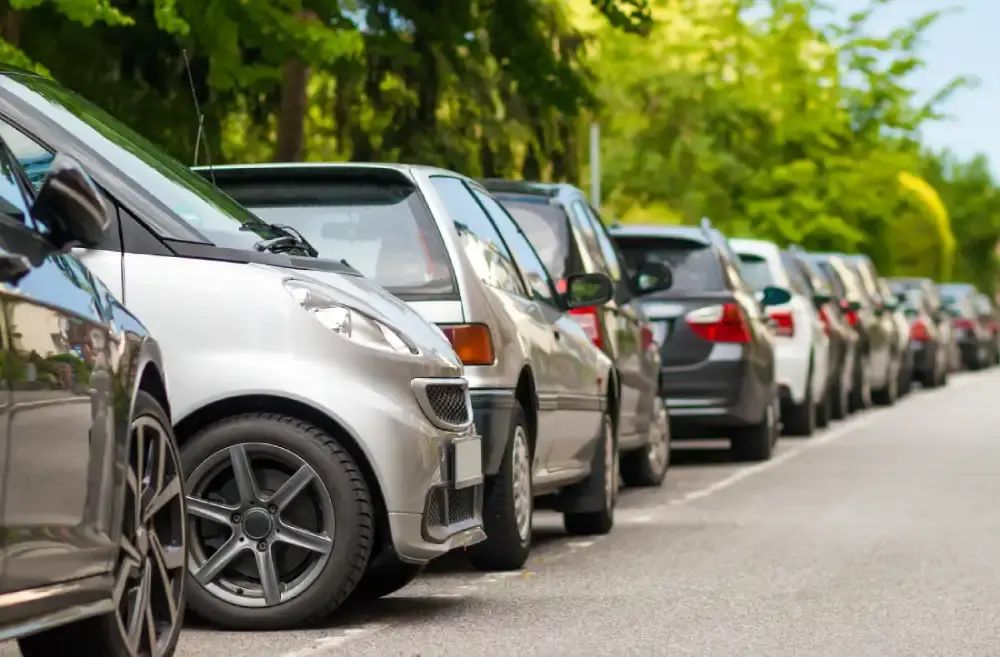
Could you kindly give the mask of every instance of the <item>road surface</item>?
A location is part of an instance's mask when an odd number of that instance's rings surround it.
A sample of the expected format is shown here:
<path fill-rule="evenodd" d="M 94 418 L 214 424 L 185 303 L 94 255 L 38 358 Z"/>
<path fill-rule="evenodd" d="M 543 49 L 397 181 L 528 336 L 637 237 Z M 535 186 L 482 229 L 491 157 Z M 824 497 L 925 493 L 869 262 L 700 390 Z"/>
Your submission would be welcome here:
<path fill-rule="evenodd" d="M 915 393 L 895 406 L 855 416 L 810 439 L 782 438 L 776 457 L 765 464 L 733 464 L 723 446 L 686 445 L 674 452 L 675 463 L 662 490 L 624 490 L 613 534 L 592 540 L 565 536 L 555 514 L 536 514 L 537 547 L 523 572 L 481 575 L 452 558 L 392 597 L 344 613 L 321 628 L 281 633 L 229 633 L 193 626 L 182 637 L 179 657 L 278 657 L 460 655 L 814 655 L 844 657 L 907 655 L 998 655 L 1000 647 L 1000 371 L 957 376 L 945 390 Z"/>

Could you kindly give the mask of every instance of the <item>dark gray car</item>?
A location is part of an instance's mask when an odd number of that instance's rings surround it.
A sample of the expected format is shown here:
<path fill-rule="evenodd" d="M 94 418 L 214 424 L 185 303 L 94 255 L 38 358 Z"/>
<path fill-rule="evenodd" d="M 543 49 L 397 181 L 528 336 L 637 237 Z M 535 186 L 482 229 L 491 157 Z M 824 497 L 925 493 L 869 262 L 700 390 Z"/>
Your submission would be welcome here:
<path fill-rule="evenodd" d="M 0 304 L 4 381 L 0 401 L 5 416 L 0 436 L 2 536 L 0 568 L 0 639 L 18 638 L 24 657 L 172 655 L 183 618 L 186 544 L 183 497 L 178 455 L 167 410 L 165 381 L 158 347 L 143 327 L 67 249 L 92 244 L 101 238 L 109 210 L 97 189 L 73 162 L 57 155 L 37 193 L 4 144 L 0 143 Z"/>

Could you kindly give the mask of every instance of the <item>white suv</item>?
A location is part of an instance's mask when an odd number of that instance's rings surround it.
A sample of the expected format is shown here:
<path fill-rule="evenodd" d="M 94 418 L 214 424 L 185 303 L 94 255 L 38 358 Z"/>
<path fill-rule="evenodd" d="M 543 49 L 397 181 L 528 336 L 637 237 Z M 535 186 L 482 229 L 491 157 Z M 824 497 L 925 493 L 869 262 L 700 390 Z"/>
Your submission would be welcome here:
<path fill-rule="evenodd" d="M 812 434 L 817 424 L 825 425 L 828 420 L 828 406 L 826 397 L 828 393 L 829 339 L 805 283 L 799 280 L 798 273 L 785 267 L 780 248 L 772 242 L 748 239 L 731 239 L 730 243 L 740 258 L 745 279 L 758 291 L 770 286 L 784 288 L 790 292 L 792 298 L 787 303 L 769 307 L 767 311 L 776 337 L 776 372 L 782 403 L 782 422 L 786 433 L 807 436 Z"/>

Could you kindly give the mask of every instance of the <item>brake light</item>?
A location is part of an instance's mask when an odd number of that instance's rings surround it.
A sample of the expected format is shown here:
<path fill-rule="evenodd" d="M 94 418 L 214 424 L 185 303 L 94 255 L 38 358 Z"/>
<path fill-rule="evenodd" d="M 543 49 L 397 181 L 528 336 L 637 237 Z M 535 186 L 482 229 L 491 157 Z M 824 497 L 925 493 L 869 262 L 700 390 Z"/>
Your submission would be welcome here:
<path fill-rule="evenodd" d="M 957 329 L 969 331 L 973 331 L 975 327 L 973 320 L 965 318 L 956 318 L 953 322 L 953 326 Z"/>
<path fill-rule="evenodd" d="M 852 309 L 850 305 L 847 301 L 842 301 L 841 306 L 845 320 L 851 327 L 855 327 L 857 324 L 859 319 L 858 312 Z"/>
<path fill-rule="evenodd" d="M 647 326 L 642 326 L 640 332 L 641 349 L 644 350 L 651 348 L 655 345 L 655 339 L 652 330 Z"/>
<path fill-rule="evenodd" d="M 818 314 L 822 324 L 823 328 L 825 334 L 830 335 L 831 331 L 831 321 L 829 312 L 826 305 L 821 305 L 818 310 Z"/>
<path fill-rule="evenodd" d="M 575 308 L 569 310 L 569 314 L 578 322 L 594 345 L 600 349 L 603 349 L 603 341 L 600 329 L 600 309 L 596 306 L 589 306 L 585 307 Z"/>
<path fill-rule="evenodd" d="M 928 341 L 930 338 L 929 333 L 925 324 L 922 320 L 918 319 L 911 325 L 910 336 L 911 340 L 919 342 Z"/>
<path fill-rule="evenodd" d="M 793 337 L 795 332 L 795 327 L 794 318 L 790 310 L 773 310 L 769 312 L 769 317 L 774 321 L 774 331 L 776 335 L 784 337 Z"/>
<path fill-rule="evenodd" d="M 456 353 L 464 365 L 491 365 L 494 361 L 494 355 L 489 327 L 483 324 L 469 324 L 467 325 L 446 325 L 439 327 L 451 343 Z"/>
<path fill-rule="evenodd" d="M 685 315 L 685 320 L 695 334 L 704 339 L 712 342 L 731 343 L 749 343 L 751 338 L 749 325 L 743 312 L 737 304 L 732 303 L 709 306 L 691 311 Z"/>

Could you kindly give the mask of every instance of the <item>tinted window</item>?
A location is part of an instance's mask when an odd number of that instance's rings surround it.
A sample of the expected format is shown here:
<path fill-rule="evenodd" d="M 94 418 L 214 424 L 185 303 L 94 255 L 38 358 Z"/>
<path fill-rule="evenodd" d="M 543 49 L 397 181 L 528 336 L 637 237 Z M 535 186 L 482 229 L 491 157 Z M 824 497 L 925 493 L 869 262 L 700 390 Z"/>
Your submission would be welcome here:
<path fill-rule="evenodd" d="M 588 218 L 605 263 L 607 267 L 607 272 L 614 282 L 621 280 L 621 267 L 618 254 L 613 242 L 608 235 L 600 219 L 589 205 L 584 206 L 585 213 Z"/>
<path fill-rule="evenodd" d="M 568 273 L 573 273 L 568 218 L 561 207 L 549 203 L 547 198 L 529 198 L 499 195 L 495 197 L 514 219 L 534 247 L 540 259 L 553 278 L 557 280 L 564 279 Z"/>
<path fill-rule="evenodd" d="M 673 276 L 673 284 L 665 294 L 674 296 L 709 291 L 725 291 L 725 287 L 720 259 L 712 248 L 706 244 L 681 238 L 629 237 L 615 237 L 615 239 L 630 269 L 634 271 L 644 263 L 657 263 L 666 265 L 671 268 Z"/>
<path fill-rule="evenodd" d="M 416 188 L 402 180 L 375 180 L 357 176 L 298 181 L 241 179 L 228 184 L 221 175 L 218 180 L 223 189 L 266 221 L 291 226 L 297 230 L 326 258 L 345 259 L 363 274 L 398 295 L 439 295 L 453 293 L 454 289 L 447 253 L 441 236 Z"/>
<path fill-rule="evenodd" d="M 793 291 L 805 296 L 811 297 L 817 293 L 816 286 L 807 267 L 802 263 L 793 255 L 787 252 L 782 252 L 780 257 L 787 274 Z"/>
<path fill-rule="evenodd" d="M 776 285 L 776 280 L 770 267 L 766 259 L 756 255 L 748 254 L 740 254 L 741 272 L 746 282 L 755 290 L 759 291 L 769 286 Z"/>
<path fill-rule="evenodd" d="M 518 226 L 496 201 L 486 193 L 476 189 L 474 193 L 489 215 L 513 254 L 516 262 L 524 276 L 531 291 L 532 298 L 539 301 L 554 304 L 554 294 L 549 273 L 526 237 L 520 230 Z"/>
<path fill-rule="evenodd" d="M 580 201 L 573 201 L 571 208 L 571 214 L 581 240 L 583 248 L 587 255 L 598 271 L 606 273 L 610 272 L 610 267 L 599 244 L 594 226 L 592 222 L 586 205 Z"/>
<path fill-rule="evenodd" d="M 29 207 L 22 184 L 23 179 L 17 168 L 17 163 L 10 155 L 7 150 L 0 145 L 0 212 L 23 224 L 30 225 L 31 221 L 29 213 Z"/>
<path fill-rule="evenodd" d="M 463 248 L 478 277 L 489 285 L 520 295 L 527 296 L 510 253 L 491 221 L 463 181 L 454 177 L 434 176 L 432 183 L 454 222 Z"/>

